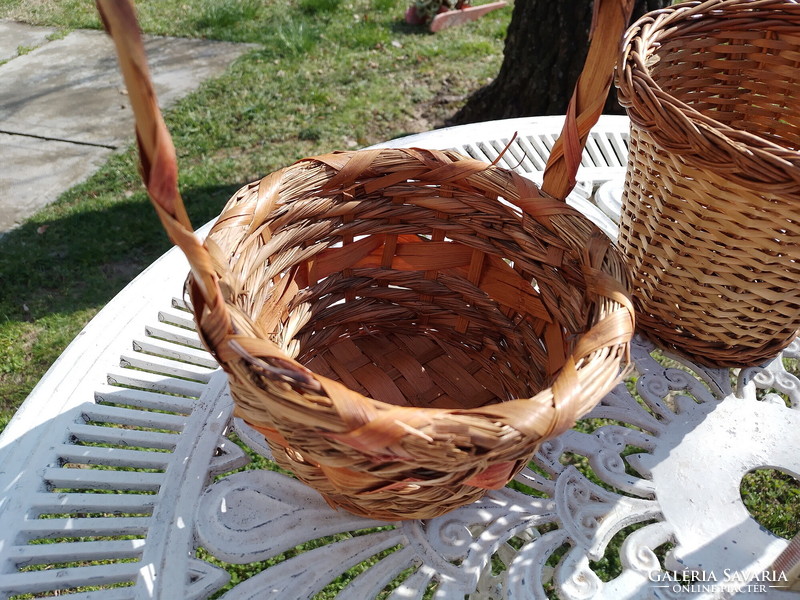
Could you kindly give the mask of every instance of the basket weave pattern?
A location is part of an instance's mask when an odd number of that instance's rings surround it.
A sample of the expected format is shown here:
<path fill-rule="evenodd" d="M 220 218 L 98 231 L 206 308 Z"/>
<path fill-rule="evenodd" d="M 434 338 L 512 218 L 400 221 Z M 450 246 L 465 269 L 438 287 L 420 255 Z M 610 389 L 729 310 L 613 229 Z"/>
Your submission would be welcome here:
<path fill-rule="evenodd" d="M 620 99 L 632 120 L 629 161 L 624 193 L 620 243 L 629 258 L 634 277 L 638 325 L 659 342 L 701 362 L 732 366 L 758 363 L 773 356 L 793 339 L 800 325 L 800 244 L 800 153 L 800 4 L 784 1 L 719 0 L 702 3 L 688 3 L 648 14 L 629 29 L 617 77 Z"/>
<path fill-rule="evenodd" d="M 115 41 L 136 119 L 143 179 L 168 236 L 185 252 L 192 269 L 187 285 L 200 337 L 228 374 L 236 414 L 265 435 L 276 461 L 322 493 L 329 503 L 368 517 L 387 520 L 435 517 L 506 484 L 526 463 L 542 442 L 564 431 L 602 399 L 624 372 L 635 321 L 624 257 L 603 233 L 563 200 L 572 188 L 585 141 L 602 110 L 621 36 L 633 5 L 627 0 L 598 0 L 594 34 L 586 67 L 569 108 L 564 132 L 552 151 L 542 190 L 522 176 L 454 153 L 416 149 L 372 150 L 336 153 L 305 159 L 241 189 L 228 203 L 204 244 L 195 237 L 178 191 L 175 151 L 157 106 L 132 7 L 117 0 L 98 0 L 105 24 Z"/>

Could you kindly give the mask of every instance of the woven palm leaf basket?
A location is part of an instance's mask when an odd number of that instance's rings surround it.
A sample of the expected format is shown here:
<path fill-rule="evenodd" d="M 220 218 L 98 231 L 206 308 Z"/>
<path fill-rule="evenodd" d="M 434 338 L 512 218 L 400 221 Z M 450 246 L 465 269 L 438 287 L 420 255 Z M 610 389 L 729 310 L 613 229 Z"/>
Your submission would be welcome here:
<path fill-rule="evenodd" d="M 639 327 L 660 343 L 699 362 L 728 366 L 754 365 L 772 357 L 793 340 L 800 325 L 800 53 L 800 4 L 790 1 L 716 0 L 681 4 L 646 15 L 629 29 L 617 73 L 619 96 L 631 119 L 630 153 L 624 191 L 620 243 L 628 257 L 635 281 L 634 297 Z"/>
<path fill-rule="evenodd" d="M 630 10 L 629 2 L 602 0 L 585 76 L 572 103 L 567 136 L 554 150 L 543 191 L 517 174 L 449 152 L 411 149 L 341 152 L 305 159 L 243 188 L 228 202 L 204 244 L 194 236 L 178 193 L 174 149 L 157 108 L 132 8 L 125 3 L 99 0 L 104 21 L 116 43 L 136 120 L 145 184 L 167 232 L 188 256 L 192 270 L 187 285 L 200 336 L 228 375 L 237 414 L 266 437 L 277 463 L 320 492 L 331 505 L 381 520 L 435 517 L 506 484 L 529 460 L 540 443 L 566 430 L 615 386 L 625 368 L 634 322 L 623 256 L 597 228 L 563 201 L 572 186 L 583 143 L 602 108 Z"/>

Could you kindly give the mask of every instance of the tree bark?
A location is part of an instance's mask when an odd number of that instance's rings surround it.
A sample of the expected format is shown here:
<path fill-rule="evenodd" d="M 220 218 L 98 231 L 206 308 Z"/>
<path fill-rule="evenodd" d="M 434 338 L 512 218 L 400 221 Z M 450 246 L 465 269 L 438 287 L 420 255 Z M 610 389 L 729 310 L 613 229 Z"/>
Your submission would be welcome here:
<path fill-rule="evenodd" d="M 491 83 L 472 94 L 465 105 L 446 122 L 448 126 L 490 120 L 536 115 L 563 114 L 566 110 L 573 89 L 584 63 L 588 48 L 588 38 L 592 14 L 592 0 L 516 0 L 506 37 L 503 62 L 497 76 Z M 669 0 L 637 0 L 634 10 L 633 20 L 649 11 L 669 5 Z M 621 112 L 613 88 L 605 112 Z"/>

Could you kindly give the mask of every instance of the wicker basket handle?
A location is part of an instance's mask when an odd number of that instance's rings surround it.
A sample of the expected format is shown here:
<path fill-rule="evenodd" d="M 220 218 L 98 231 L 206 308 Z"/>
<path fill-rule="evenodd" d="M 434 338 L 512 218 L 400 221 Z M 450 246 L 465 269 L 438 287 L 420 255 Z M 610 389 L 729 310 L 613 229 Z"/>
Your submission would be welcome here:
<path fill-rule="evenodd" d="M 141 175 L 156 211 L 169 237 L 186 255 L 197 286 L 205 301 L 206 307 L 213 317 L 212 321 L 222 325 L 219 330 L 230 331 L 230 318 L 224 302 L 211 255 L 194 233 L 178 189 L 176 152 L 158 105 L 134 8 L 128 0 L 96 0 L 96 4 L 107 32 L 111 35 L 117 50 L 120 65 L 135 118 L 136 137 L 141 161 Z"/>
<path fill-rule="evenodd" d="M 544 172 L 542 190 L 554 198 L 565 199 L 575 185 L 577 172 L 589 133 L 600 117 L 614 76 L 614 67 L 620 51 L 624 32 L 630 20 L 634 4 L 634 0 L 595 0 L 590 35 L 591 40 L 586 60 L 569 104 L 563 129 L 552 150 Z"/>

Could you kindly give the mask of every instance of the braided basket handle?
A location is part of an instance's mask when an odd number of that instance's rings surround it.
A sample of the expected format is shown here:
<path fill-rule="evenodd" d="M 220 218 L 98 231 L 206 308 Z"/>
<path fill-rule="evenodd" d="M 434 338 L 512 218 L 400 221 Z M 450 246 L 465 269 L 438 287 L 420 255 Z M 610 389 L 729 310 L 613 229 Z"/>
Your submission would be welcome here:
<path fill-rule="evenodd" d="M 207 308 L 223 326 L 224 333 L 230 330 L 230 318 L 226 309 L 211 256 L 206 248 L 195 235 L 178 188 L 176 152 L 158 105 L 134 8 L 128 0 L 95 0 L 105 28 L 115 44 L 121 69 L 135 118 L 136 136 L 141 163 L 141 175 L 156 211 L 169 237 L 186 255 L 196 284 L 205 300 Z"/>
<path fill-rule="evenodd" d="M 566 118 L 562 131 L 552 150 L 544 172 L 542 190 L 554 198 L 565 199 L 576 184 L 576 176 L 589 133 L 600 117 L 614 76 L 614 67 L 620 51 L 623 35 L 629 23 L 635 0 L 595 0 L 590 35 L 590 44 L 586 60 L 567 109 Z"/>

